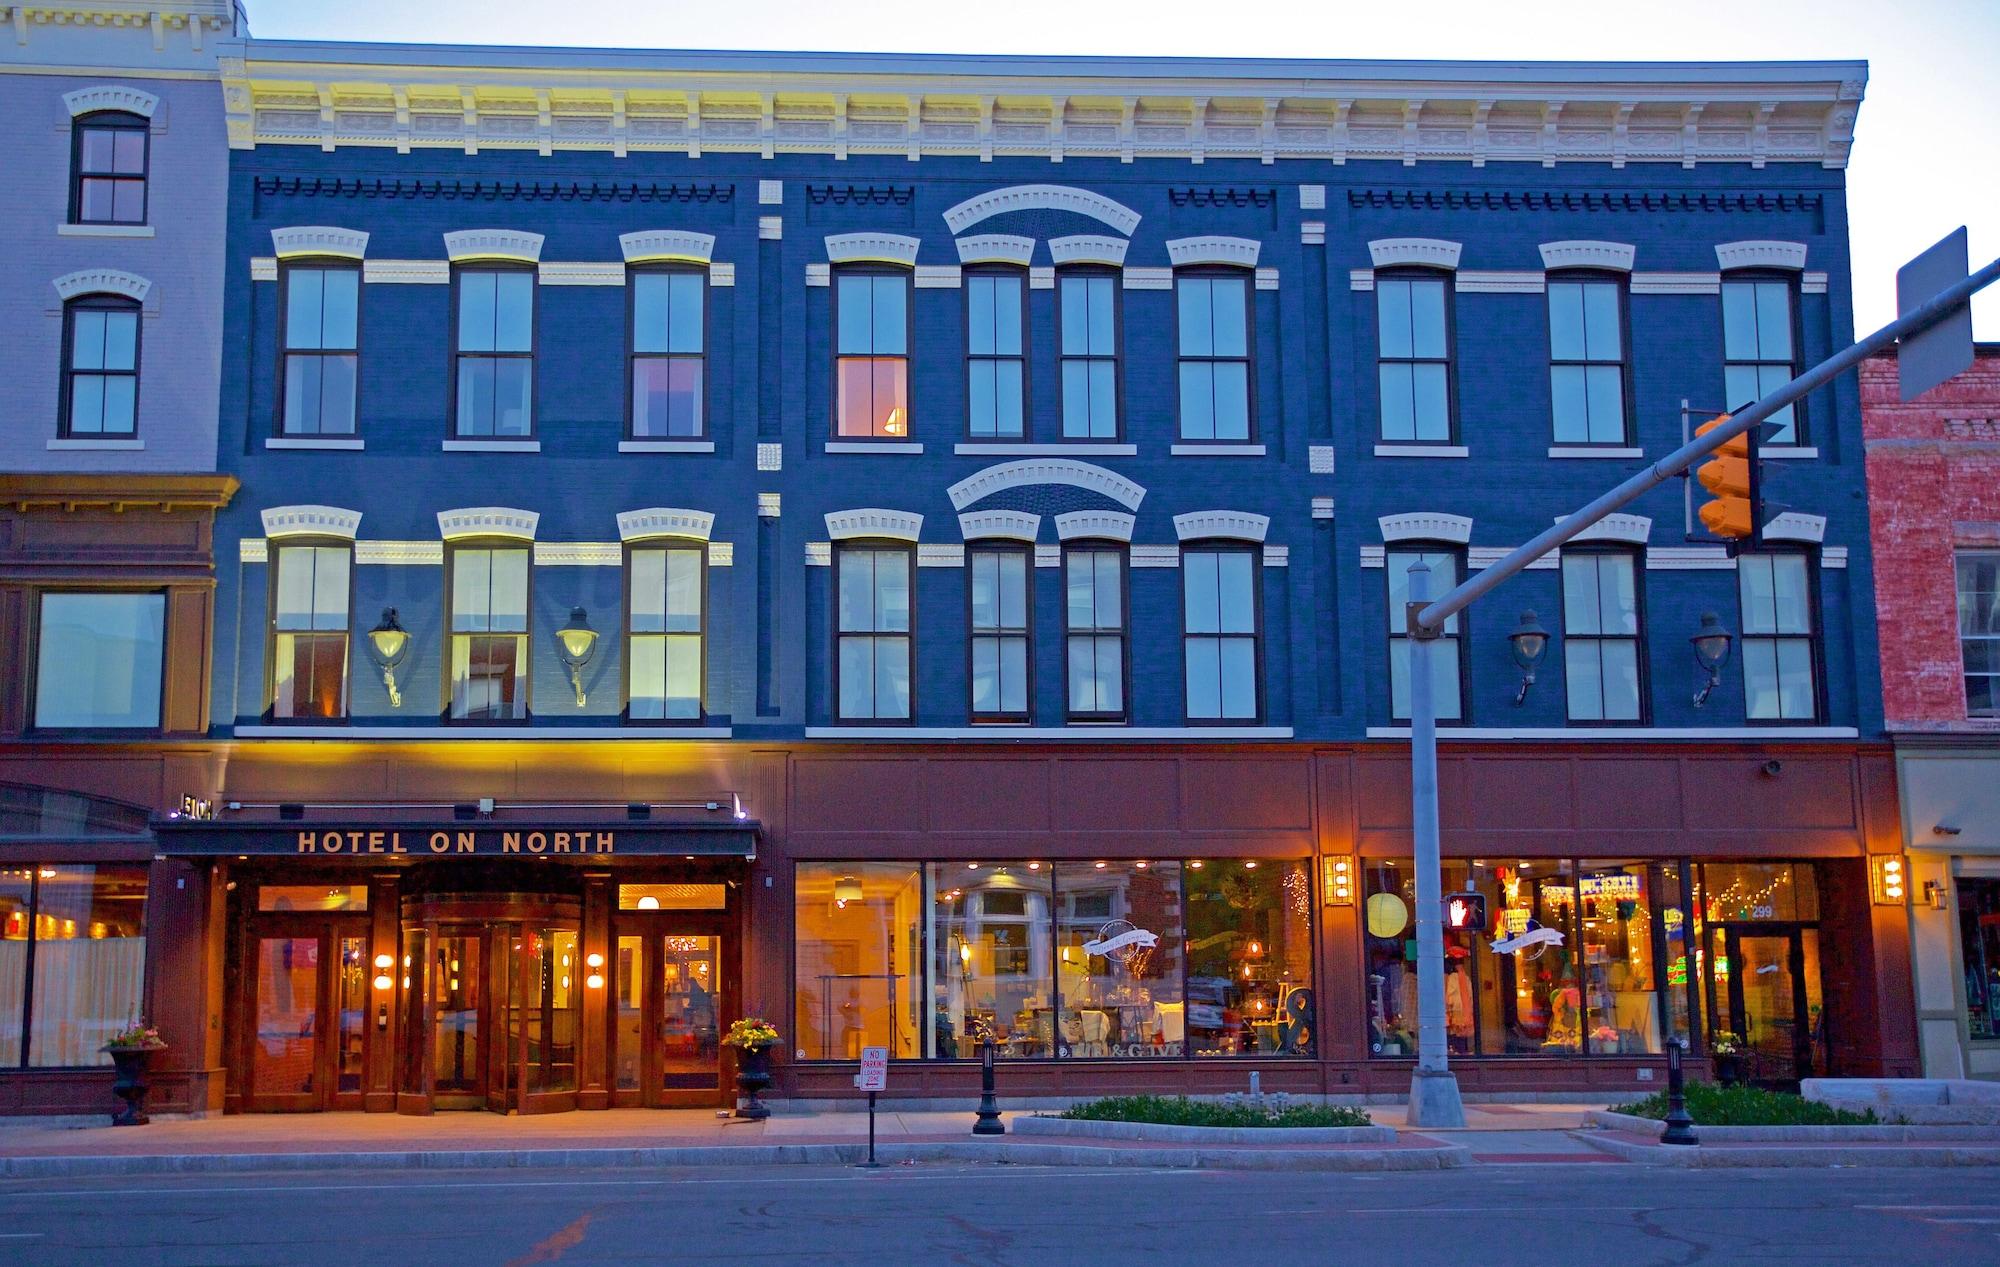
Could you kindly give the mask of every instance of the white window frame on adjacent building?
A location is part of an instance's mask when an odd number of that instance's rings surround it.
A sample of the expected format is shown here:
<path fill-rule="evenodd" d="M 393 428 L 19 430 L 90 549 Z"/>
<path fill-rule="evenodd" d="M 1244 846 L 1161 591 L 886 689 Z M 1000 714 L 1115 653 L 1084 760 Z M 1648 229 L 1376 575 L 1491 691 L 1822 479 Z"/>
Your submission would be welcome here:
<path fill-rule="evenodd" d="M 2000 717 L 2000 550 L 1960 549 L 1955 561 L 1958 626 L 1961 648 L 1967 717 Z"/>

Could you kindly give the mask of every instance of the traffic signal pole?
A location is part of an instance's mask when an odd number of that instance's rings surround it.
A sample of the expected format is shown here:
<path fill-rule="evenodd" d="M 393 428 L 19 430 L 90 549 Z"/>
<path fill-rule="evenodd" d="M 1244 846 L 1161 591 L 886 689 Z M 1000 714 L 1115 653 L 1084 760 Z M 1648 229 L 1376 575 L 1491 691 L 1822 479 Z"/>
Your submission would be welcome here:
<path fill-rule="evenodd" d="M 1407 1122 L 1414 1128 L 1464 1127 L 1462 1098 L 1448 1063 L 1443 971 L 1441 862 L 1438 817 L 1435 701 L 1431 687 L 1432 664 L 1445 623 L 1472 603 L 1580 533 L 1723 446 L 1875 354 L 1950 317 L 1977 292 L 2000 278 L 2000 260 L 1994 260 L 1884 327 L 1842 350 L 1603 494 L 1434 601 L 1429 601 L 1429 570 L 1420 560 L 1408 570 L 1410 598 L 1404 616 L 1411 643 L 1410 685 L 1412 764 L 1412 823 L 1417 909 L 1419 1054 L 1411 1085 Z"/>

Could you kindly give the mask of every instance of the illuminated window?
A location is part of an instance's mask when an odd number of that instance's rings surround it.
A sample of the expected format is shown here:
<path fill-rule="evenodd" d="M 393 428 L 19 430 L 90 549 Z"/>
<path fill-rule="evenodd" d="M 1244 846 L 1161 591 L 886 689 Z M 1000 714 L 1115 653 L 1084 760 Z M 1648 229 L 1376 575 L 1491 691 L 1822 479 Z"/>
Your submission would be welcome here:
<path fill-rule="evenodd" d="M 633 438 L 698 438 L 705 434 L 705 272 L 687 268 L 648 268 L 634 270 L 631 276 L 630 433 Z"/>
<path fill-rule="evenodd" d="M 908 353 L 909 270 L 843 269 L 836 275 L 836 436 L 843 438 L 900 440 L 909 438 Z"/>
<path fill-rule="evenodd" d="M 340 718 L 346 715 L 351 548 L 344 545 L 287 545 L 274 548 L 275 590 L 272 617 L 272 716 L 279 719 Z"/>

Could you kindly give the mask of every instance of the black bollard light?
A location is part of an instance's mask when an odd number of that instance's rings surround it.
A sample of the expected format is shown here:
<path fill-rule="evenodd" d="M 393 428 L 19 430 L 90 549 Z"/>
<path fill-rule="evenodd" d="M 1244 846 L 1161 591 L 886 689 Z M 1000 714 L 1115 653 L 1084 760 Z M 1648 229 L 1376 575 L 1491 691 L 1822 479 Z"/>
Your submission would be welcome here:
<path fill-rule="evenodd" d="M 982 1091 L 980 1103 L 977 1110 L 977 1120 L 971 1132 L 976 1135 L 1000 1135 L 1006 1132 L 997 1103 L 995 1084 L 995 1044 L 990 1030 L 984 1037 L 982 1048 Z"/>
<path fill-rule="evenodd" d="M 1691 1116 L 1687 1111 L 1685 1102 L 1683 1060 L 1685 1041 L 1674 1037 L 1666 1045 L 1668 1064 L 1668 1111 L 1660 1141 L 1663 1145 L 1695 1145 L 1699 1143 Z"/>

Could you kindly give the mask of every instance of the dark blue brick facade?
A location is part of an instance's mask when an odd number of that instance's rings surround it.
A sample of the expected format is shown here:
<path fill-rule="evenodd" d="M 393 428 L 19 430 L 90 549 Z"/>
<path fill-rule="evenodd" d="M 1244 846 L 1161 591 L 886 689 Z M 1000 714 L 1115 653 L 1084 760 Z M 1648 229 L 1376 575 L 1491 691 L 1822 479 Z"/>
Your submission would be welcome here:
<path fill-rule="evenodd" d="M 1828 280 L 1800 297 L 1805 363 L 1851 339 L 1843 173 L 1807 164 L 1668 166 L 1219 162 L 922 158 L 458 154 L 271 146 L 232 153 L 220 463 L 244 488 L 218 520 L 217 723 L 256 724 L 265 710 L 266 566 L 236 561 L 236 540 L 262 537 L 262 509 L 316 503 L 362 511 L 361 540 L 436 541 L 438 510 L 501 505 L 540 512 L 539 542 L 616 542 L 618 512 L 661 505 L 709 512 L 734 561 L 710 571 L 709 715 L 740 737 L 786 738 L 832 724 L 830 568 L 807 565 L 807 543 L 827 541 L 825 513 L 869 506 L 922 513 L 924 545 L 962 541 L 947 487 L 1010 456 L 954 454 L 965 437 L 964 290 L 921 285 L 912 292 L 912 438 L 922 454 L 831 454 L 831 289 L 807 283 L 831 233 L 887 232 L 920 238 L 919 266 L 959 263 L 945 209 L 1001 186 L 1052 182 L 1100 193 L 1140 213 L 1125 267 L 1165 269 L 1168 239 L 1219 234 L 1256 240 L 1278 286 L 1253 293 L 1254 456 L 1171 456 L 1176 440 L 1175 297 L 1171 289 L 1121 289 L 1124 438 L 1136 456 L 1085 457 L 1144 486 L 1133 544 L 1173 546 L 1175 514 L 1222 509 L 1270 516 L 1266 547 L 1284 547 L 1288 564 L 1261 569 L 1263 725 L 1309 740 L 1353 740 L 1388 724 L 1383 571 L 1362 565 L 1383 515 L 1432 510 L 1471 517 L 1473 550 L 1516 545 L 1639 464 L 1552 459 L 1546 297 L 1536 292 L 1455 295 L 1459 459 L 1376 456 L 1375 296 L 1350 282 L 1376 238 L 1440 238 L 1463 243 L 1460 271 L 1541 272 L 1538 243 L 1586 238 L 1634 244 L 1638 273 L 1715 274 L 1716 244 L 1765 238 L 1806 244 L 1806 269 Z M 371 282 L 363 287 L 359 452 L 266 450 L 275 428 L 280 287 L 251 277 L 275 229 L 305 224 L 366 230 L 370 260 L 443 260 L 445 232 L 501 227 L 546 235 L 541 261 L 618 261 L 620 233 L 671 228 L 715 235 L 714 261 L 734 267 L 734 284 L 710 289 L 708 360 L 711 454 L 624 453 L 626 290 L 616 286 L 539 286 L 535 453 L 447 453 L 452 286 Z M 1857 390 L 1848 379 L 1809 401 L 1807 426 L 1819 459 L 1773 464 L 1772 498 L 1826 520 L 1825 545 L 1845 548 L 1845 566 L 1818 570 L 1825 725 L 1878 733 L 1880 719 Z M 442 572 L 430 564 L 356 567 L 352 721 L 368 725 L 436 725 L 441 693 Z M 615 724 L 621 703 L 620 568 L 541 564 L 532 589 L 534 725 Z M 1679 441 L 1681 398 L 1716 405 L 1722 394 L 1720 301 L 1716 295 L 1640 293 L 1630 298 L 1630 371 L 1638 445 L 1655 460 Z M 1733 571 L 1653 567 L 1643 574 L 1652 727 L 1740 726 L 1744 691 L 1736 660 L 1707 709 L 1695 711 L 1688 639 L 1704 609 L 1739 628 Z M 1538 569 L 1512 582 L 1470 615 L 1469 725 L 1559 728 L 1565 721 L 1559 641 L 1524 708 L 1504 635 L 1526 607 L 1559 632 L 1560 574 Z M 929 565 L 917 571 L 915 725 L 968 726 L 965 570 Z M 1131 572 L 1132 726 L 1183 727 L 1180 570 L 1140 566 Z M 1034 570 L 1034 724 L 1063 725 L 1061 570 Z M 1029 289 L 1029 442 L 1059 438 L 1054 289 Z M 390 605 L 413 634 L 402 709 L 391 710 L 357 638 Z M 1031 235 L 1042 267 L 1049 237 L 1113 231 L 1070 210 L 1032 209 L 987 218 L 965 232 Z M 603 634 L 579 710 L 554 652 L 553 632 L 581 604 Z M 1113 504 L 1060 483 L 996 495 L 971 508 L 1041 512 L 1041 544 L 1054 544 L 1053 514 Z M 1630 509 L 1653 519 L 1651 546 L 1682 547 L 1682 487 L 1672 483 Z M 758 471 L 758 444 L 782 444 L 782 470 Z M 1325 186 L 1325 209 L 1301 208 L 1303 184 Z M 1310 471 L 1314 445 L 1333 447 L 1333 472 Z M 759 181 L 783 181 L 782 202 L 760 204 Z M 782 514 L 760 523 L 757 495 L 773 493 Z M 782 237 L 760 236 L 760 217 L 780 217 Z M 1313 517 L 1313 498 L 1332 498 L 1333 518 Z"/>

